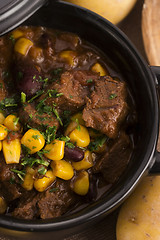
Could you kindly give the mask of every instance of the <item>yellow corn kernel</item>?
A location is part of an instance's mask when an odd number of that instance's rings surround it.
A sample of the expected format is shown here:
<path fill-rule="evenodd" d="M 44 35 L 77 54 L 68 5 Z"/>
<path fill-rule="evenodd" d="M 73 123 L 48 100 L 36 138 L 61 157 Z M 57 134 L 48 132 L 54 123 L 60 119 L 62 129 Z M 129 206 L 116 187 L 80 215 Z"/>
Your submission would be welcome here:
<path fill-rule="evenodd" d="M 5 201 L 1 196 L 0 199 L 0 214 L 4 214 L 7 209 L 7 205 Z"/>
<path fill-rule="evenodd" d="M 100 76 L 104 76 L 108 74 L 107 73 L 106 69 L 103 68 L 101 64 L 97 63 L 95 63 L 92 67 L 91 69 L 93 72 L 100 73 Z"/>
<path fill-rule="evenodd" d="M 48 158 L 52 160 L 60 160 L 64 157 L 64 153 L 65 141 L 55 140 L 49 144 L 47 144 L 44 149 L 44 150 L 48 152 L 46 153 L 43 154 Z"/>
<path fill-rule="evenodd" d="M 22 186 L 23 188 L 29 191 L 33 189 L 34 182 L 34 178 L 35 170 L 33 168 L 29 167 L 27 167 L 26 172 Z"/>
<path fill-rule="evenodd" d="M 2 145 L 3 152 L 6 163 L 7 164 L 19 163 L 21 151 L 21 144 L 19 139 L 13 139 L 15 140 L 7 141 L 8 140 L 3 140 Z"/>
<path fill-rule="evenodd" d="M 5 119 L 5 117 L 1 111 L 0 113 L 0 124 L 3 124 Z"/>
<path fill-rule="evenodd" d="M 83 160 L 82 160 L 78 162 L 73 162 L 72 165 L 74 168 L 74 169 L 78 171 L 81 170 L 87 169 L 92 167 L 93 165 L 93 160 L 91 152 L 87 150 L 84 155 L 84 156 Z"/>
<path fill-rule="evenodd" d="M 71 117 L 71 120 L 78 123 L 82 125 L 85 125 L 85 123 L 82 117 L 82 113 L 80 112 L 75 114 Z"/>
<path fill-rule="evenodd" d="M 90 142 L 90 138 L 89 133 L 86 127 L 85 127 L 81 125 L 78 126 L 78 127 L 71 132 L 69 136 L 71 141 L 71 142 L 76 143 L 77 146 L 80 147 L 84 147 L 88 146 Z"/>
<path fill-rule="evenodd" d="M 13 39 L 17 39 L 23 36 L 23 32 L 21 30 L 17 29 L 11 32 L 11 37 L 12 35 Z"/>
<path fill-rule="evenodd" d="M 29 50 L 33 45 L 33 42 L 26 38 L 19 38 L 15 44 L 14 49 L 15 51 L 23 55 L 27 55 L 27 54 Z"/>
<path fill-rule="evenodd" d="M 20 123 L 17 121 L 19 121 L 19 117 L 18 119 L 15 115 L 11 115 L 11 114 L 7 116 L 4 121 L 4 124 L 9 130 L 14 131 L 19 131 L 21 127 Z"/>
<path fill-rule="evenodd" d="M 0 152 L 2 149 L 2 141 L 0 141 Z"/>
<path fill-rule="evenodd" d="M 0 124 L 0 140 L 4 140 L 6 137 L 8 133 L 8 130 L 4 125 Z"/>
<path fill-rule="evenodd" d="M 44 58 L 43 57 L 43 52 L 42 48 L 36 47 L 34 46 L 30 49 L 29 54 L 34 60 L 38 62 L 42 62 Z"/>
<path fill-rule="evenodd" d="M 48 170 L 43 178 L 40 179 L 36 179 L 34 182 L 34 187 L 37 191 L 42 192 L 53 183 L 56 178 L 54 175 L 52 170 Z"/>
<path fill-rule="evenodd" d="M 59 56 L 61 56 L 59 57 L 67 61 L 70 66 L 72 67 L 76 65 L 77 64 L 76 61 L 76 52 L 75 51 L 67 50 L 66 51 L 62 51 Z"/>
<path fill-rule="evenodd" d="M 67 129 L 65 131 L 64 135 L 67 136 L 75 129 L 77 128 L 78 124 L 76 121 L 71 121 L 67 127 Z"/>
<path fill-rule="evenodd" d="M 87 194 L 89 189 L 89 174 L 85 171 L 81 171 L 83 172 L 79 172 L 73 184 L 73 191 L 79 195 L 83 195 L 82 196 Z"/>
<path fill-rule="evenodd" d="M 39 151 L 44 147 L 45 141 L 45 140 L 42 134 L 37 130 L 33 129 L 29 129 L 23 136 L 21 140 L 21 144 L 22 144 L 29 149 L 29 153 L 32 154 L 33 154 Z"/>
<path fill-rule="evenodd" d="M 64 160 L 60 160 L 58 161 L 53 161 L 51 164 L 52 170 L 53 168 L 53 173 L 55 176 L 65 180 L 68 180 L 72 178 L 74 174 L 73 168 L 71 164 L 68 162 Z"/>

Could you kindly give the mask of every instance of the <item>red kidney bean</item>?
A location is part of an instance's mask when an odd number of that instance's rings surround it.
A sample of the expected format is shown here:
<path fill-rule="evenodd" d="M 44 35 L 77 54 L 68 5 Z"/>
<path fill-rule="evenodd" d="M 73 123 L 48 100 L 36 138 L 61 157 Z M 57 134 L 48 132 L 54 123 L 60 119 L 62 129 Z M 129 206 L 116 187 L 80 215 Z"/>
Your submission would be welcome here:
<path fill-rule="evenodd" d="M 35 94 L 38 90 L 40 90 L 43 84 L 42 80 L 42 76 L 39 73 L 37 69 L 33 66 L 32 66 L 24 61 L 20 62 L 22 63 L 16 65 L 14 69 L 14 76 L 16 84 L 17 89 L 21 92 L 24 92 L 27 96 L 31 96 Z"/>
<path fill-rule="evenodd" d="M 69 160 L 77 162 L 82 160 L 84 157 L 84 153 L 82 149 L 81 151 L 81 149 L 77 147 L 71 148 L 65 147 L 64 152 L 64 157 L 68 159 Z"/>

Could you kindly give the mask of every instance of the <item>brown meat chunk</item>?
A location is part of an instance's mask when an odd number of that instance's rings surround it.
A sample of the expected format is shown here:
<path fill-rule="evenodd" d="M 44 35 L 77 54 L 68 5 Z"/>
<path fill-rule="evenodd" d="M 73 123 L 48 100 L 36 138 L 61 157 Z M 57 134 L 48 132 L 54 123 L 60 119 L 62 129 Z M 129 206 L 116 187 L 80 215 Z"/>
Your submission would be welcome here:
<path fill-rule="evenodd" d="M 126 167 L 130 159 L 132 151 L 132 147 L 133 148 L 130 140 L 128 136 L 124 133 L 122 133 L 112 146 L 96 164 L 93 168 L 93 171 L 96 172 L 102 172 L 103 175 L 105 180 L 110 183 L 114 183 L 122 174 Z"/>
<path fill-rule="evenodd" d="M 2 74 L 0 70 L 0 101 L 1 101 L 5 98 L 7 97 L 7 91 L 5 87 L 4 82 L 2 79 Z"/>
<path fill-rule="evenodd" d="M 6 200 L 9 202 L 16 199 L 20 197 L 23 191 L 22 187 L 18 184 L 16 183 L 19 183 L 19 180 L 17 176 L 14 172 L 11 171 L 11 169 L 14 169 L 17 164 L 8 164 L 8 166 L 5 162 L 3 155 L 1 153 L 0 158 L 0 180 L 1 184 L 0 187 L 0 191 Z M 13 184 L 12 182 L 13 179 Z"/>
<path fill-rule="evenodd" d="M 55 48 L 56 52 L 59 52 L 63 50 L 69 50 L 67 49 L 74 50 L 75 50 L 80 41 L 79 37 L 77 35 L 70 33 L 62 33 L 58 35 L 56 39 Z"/>
<path fill-rule="evenodd" d="M 40 217 L 43 219 L 52 218 L 60 216 L 65 213 L 66 213 L 69 208 L 75 203 L 75 199 L 74 194 L 71 190 L 69 185 L 67 181 L 60 181 L 59 179 L 51 189 L 49 189 L 43 193 L 41 195 L 38 205 L 40 213 Z"/>
<path fill-rule="evenodd" d="M 3 195 L 7 202 L 10 202 L 14 200 L 19 198 L 23 193 L 23 189 L 20 184 L 13 183 L 5 181 L 5 182 L 2 183 L 2 191 Z"/>
<path fill-rule="evenodd" d="M 126 98 L 127 92 L 126 87 L 124 82 L 117 81 L 108 76 L 102 78 L 98 81 L 96 81 L 95 85 L 95 89 L 92 93 L 90 98 L 88 98 L 86 107 L 84 108 L 83 113 L 83 118 L 87 127 L 91 127 L 105 134 L 110 138 L 116 138 L 118 134 L 120 124 L 125 118 L 127 114 L 128 106 L 127 108 Z"/>
<path fill-rule="evenodd" d="M 35 195 L 37 194 L 33 191 L 32 192 L 28 191 L 30 192 L 26 192 L 20 200 L 19 204 L 18 205 L 15 209 L 12 214 L 13 216 L 22 219 L 34 219 L 38 216 L 39 216 L 37 205 L 37 203 L 39 195 Z"/>
<path fill-rule="evenodd" d="M 65 213 L 69 209 L 71 205 L 75 203 L 75 198 L 74 194 L 71 190 L 69 185 L 67 181 L 64 181 L 58 180 L 51 188 L 41 193 L 36 194 L 36 191 L 26 192 L 26 194 L 22 196 L 18 205 L 13 212 L 13 216 L 18 218 L 27 219 L 34 219 L 38 217 L 42 218 L 43 219 L 47 219 L 56 217 L 60 216 Z"/>
<path fill-rule="evenodd" d="M 42 113 L 44 114 L 38 114 L 37 110 L 35 109 L 34 105 L 30 104 L 25 104 L 23 108 L 21 108 L 19 113 L 20 119 L 21 122 L 25 124 L 26 123 L 32 127 L 41 130 L 43 125 L 50 127 L 56 126 L 58 130 L 59 124 L 59 123 L 55 116 L 52 114 Z"/>
<path fill-rule="evenodd" d="M 59 97 L 55 98 L 54 97 L 46 99 L 46 104 L 50 106 L 53 106 L 53 104 L 56 104 L 57 108 L 63 110 L 61 111 L 68 110 L 72 112 L 72 113 L 78 111 L 81 107 L 85 105 L 86 99 L 86 97 L 91 94 L 90 93 L 89 87 L 90 87 L 92 81 L 94 82 L 95 79 L 98 79 L 99 75 L 88 71 L 77 71 L 67 72 L 67 71 L 61 75 L 60 83 L 54 83 L 50 85 L 48 89 L 56 89 L 57 91 L 58 92 L 63 94 Z M 42 97 L 42 98 L 46 97 L 45 93 Z"/>
<path fill-rule="evenodd" d="M 0 156 L 0 180 L 1 182 L 8 181 L 13 177 L 14 177 L 14 173 L 13 172 L 12 173 L 10 169 L 15 167 L 14 166 L 13 164 L 9 165 L 6 164 L 3 156 L 1 154 Z"/>

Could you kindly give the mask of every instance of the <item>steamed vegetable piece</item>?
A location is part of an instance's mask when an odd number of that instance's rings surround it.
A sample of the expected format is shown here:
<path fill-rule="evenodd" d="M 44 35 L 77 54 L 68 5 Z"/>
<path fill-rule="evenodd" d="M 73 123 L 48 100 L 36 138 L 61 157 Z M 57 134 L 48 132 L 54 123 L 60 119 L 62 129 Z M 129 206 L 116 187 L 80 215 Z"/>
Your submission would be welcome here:
<path fill-rule="evenodd" d="M 116 230 L 117 240 L 150 240 L 148 239 L 159 240 L 160 238 L 160 176 L 148 177 L 144 178 L 140 184 L 127 201 L 125 202 L 120 211 L 118 218 Z"/>

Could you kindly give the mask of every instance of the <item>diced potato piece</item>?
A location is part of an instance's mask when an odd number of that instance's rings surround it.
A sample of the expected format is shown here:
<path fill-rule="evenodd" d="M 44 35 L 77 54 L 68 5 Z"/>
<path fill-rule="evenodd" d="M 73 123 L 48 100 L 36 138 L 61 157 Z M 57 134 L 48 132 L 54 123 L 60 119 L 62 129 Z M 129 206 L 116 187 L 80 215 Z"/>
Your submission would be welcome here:
<path fill-rule="evenodd" d="M 33 42 L 26 38 L 19 38 L 16 42 L 14 48 L 15 51 L 23 55 L 27 55 L 27 54 L 29 50 L 33 45 Z"/>
<path fill-rule="evenodd" d="M 80 147 L 86 147 L 88 146 L 90 142 L 90 138 L 89 133 L 86 127 L 85 127 L 81 125 L 80 124 L 78 129 L 78 127 L 71 132 L 69 136 L 71 141 L 71 142 L 76 143 L 77 146 Z"/>
<path fill-rule="evenodd" d="M 67 50 L 65 51 L 63 51 L 59 54 L 60 58 L 65 59 L 63 60 L 67 61 L 68 64 L 72 67 L 76 65 L 77 64 L 76 57 L 76 52 L 75 51 Z"/>
<path fill-rule="evenodd" d="M 48 170 L 43 178 L 37 179 L 34 181 L 34 187 L 37 191 L 42 192 L 54 182 L 56 178 L 54 175 L 52 170 Z"/>
<path fill-rule="evenodd" d="M 84 155 L 84 156 L 83 160 L 82 160 L 78 162 L 73 162 L 72 164 L 75 170 L 84 170 L 92 167 L 93 165 L 93 161 L 92 154 L 91 152 L 87 150 Z"/>
<path fill-rule="evenodd" d="M 2 149 L 2 141 L 0 141 L 0 152 Z"/>
<path fill-rule="evenodd" d="M 82 113 L 80 112 L 75 114 L 71 117 L 71 119 L 72 121 L 77 122 L 82 125 L 85 125 L 85 123 L 82 117 Z"/>
<path fill-rule="evenodd" d="M 38 130 L 34 129 L 29 129 L 23 136 L 21 140 L 21 144 L 22 144 L 29 149 L 29 153 L 32 154 L 33 154 L 39 151 L 44 147 L 45 141 L 45 140 L 43 136 Z"/>
<path fill-rule="evenodd" d="M 52 170 L 53 168 L 53 173 L 55 176 L 65 180 L 68 180 L 72 178 L 74 174 L 73 168 L 71 164 L 68 162 L 64 160 L 60 160 L 58 161 L 53 161 L 51 164 Z"/>
<path fill-rule="evenodd" d="M 5 201 L 1 196 L 0 199 L 0 214 L 4 214 L 7 209 L 7 205 Z"/>
<path fill-rule="evenodd" d="M 0 112 L 0 124 L 3 124 L 5 119 L 5 118 L 4 114 Z"/>
<path fill-rule="evenodd" d="M 44 155 L 48 158 L 52 160 L 60 160 L 64 157 L 64 153 L 65 141 L 55 140 L 51 143 L 46 145 L 44 149 L 44 150 L 49 152 L 44 153 Z"/>
<path fill-rule="evenodd" d="M 8 132 L 8 130 L 4 125 L 0 124 L 0 140 L 4 140 L 7 136 Z"/>
<path fill-rule="evenodd" d="M 19 163 L 21 151 L 21 144 L 19 139 L 15 139 L 10 141 L 4 140 L 3 140 L 2 144 L 3 152 L 6 163 L 7 164 Z"/>
<path fill-rule="evenodd" d="M 83 172 L 79 172 L 73 184 L 73 191 L 79 195 L 83 195 L 82 196 L 87 194 L 89 189 L 89 174 L 85 171 L 81 171 Z"/>
<path fill-rule="evenodd" d="M 19 118 L 18 118 L 14 115 L 11 114 L 7 116 L 4 121 L 4 124 L 9 130 L 14 131 L 19 131 L 21 127 L 20 123 L 19 122 Z"/>
<path fill-rule="evenodd" d="M 23 32 L 21 30 L 17 29 L 16 29 L 12 31 L 11 34 L 13 38 L 13 39 L 17 39 L 23 36 Z"/>
<path fill-rule="evenodd" d="M 35 170 L 33 168 L 29 167 L 27 167 L 26 172 L 24 179 L 24 181 L 22 185 L 23 188 L 29 191 L 33 189 L 34 182 L 34 178 Z"/>
<path fill-rule="evenodd" d="M 100 63 L 95 63 L 92 67 L 91 69 L 93 72 L 100 73 L 100 76 L 104 76 L 107 75 L 107 72 L 105 68 L 104 69 Z"/>

